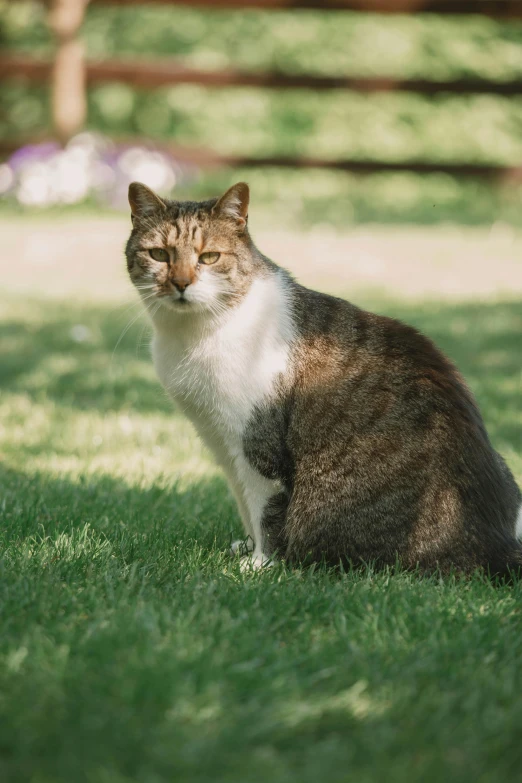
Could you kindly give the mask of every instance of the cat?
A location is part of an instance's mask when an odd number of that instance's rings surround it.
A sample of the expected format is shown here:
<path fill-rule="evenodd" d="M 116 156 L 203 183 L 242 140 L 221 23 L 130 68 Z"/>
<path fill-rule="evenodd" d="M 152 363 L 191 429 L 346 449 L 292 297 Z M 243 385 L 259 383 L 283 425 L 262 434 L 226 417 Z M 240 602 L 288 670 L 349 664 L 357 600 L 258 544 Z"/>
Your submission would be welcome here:
<path fill-rule="evenodd" d="M 152 353 L 156 371 L 166 391 L 191 421 L 225 473 L 238 504 L 246 539 L 231 546 L 246 567 L 259 568 L 279 557 L 290 563 L 401 565 L 410 570 L 469 573 L 484 568 L 491 574 L 506 574 L 522 565 L 522 496 L 503 458 L 493 449 L 475 401 L 455 367 L 424 335 L 399 321 L 365 311 L 344 300 L 305 288 L 256 248 L 248 230 L 249 187 L 238 182 L 220 197 L 199 203 L 164 200 L 141 183 L 131 183 L 128 193 L 133 227 L 125 249 L 129 275 L 142 298 L 153 325 Z"/>

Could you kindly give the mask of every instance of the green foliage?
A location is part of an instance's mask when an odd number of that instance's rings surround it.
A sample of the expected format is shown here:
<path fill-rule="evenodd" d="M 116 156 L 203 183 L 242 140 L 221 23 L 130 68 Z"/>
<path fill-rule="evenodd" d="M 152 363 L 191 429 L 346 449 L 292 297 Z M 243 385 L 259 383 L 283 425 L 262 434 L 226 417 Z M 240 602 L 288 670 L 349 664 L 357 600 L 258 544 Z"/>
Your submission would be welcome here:
<path fill-rule="evenodd" d="M 451 18 L 424 16 L 385 17 L 370 14 L 305 12 L 231 11 L 143 5 L 131 7 L 92 6 L 88 8 L 83 33 L 89 56 L 100 58 L 123 55 L 183 56 L 190 64 L 211 69 L 231 65 L 252 69 L 278 68 L 295 73 L 309 72 L 329 74 L 382 74 L 439 78 L 469 75 L 478 75 L 500 80 L 522 75 L 520 48 L 522 41 L 522 26 L 512 21 L 501 23 L 482 17 Z M 7 45 L 35 53 L 48 52 L 53 44 L 45 25 L 45 14 L 41 3 L 24 0 L 14 3 L 1 0 L 0 9 L 3 35 Z"/>
<path fill-rule="evenodd" d="M 136 92 L 135 111 L 129 89 L 121 86 L 104 85 L 91 92 L 90 125 L 108 132 L 124 132 L 130 122 L 137 132 L 147 136 L 175 139 L 184 144 L 197 143 L 235 154 L 262 155 L 280 154 L 315 155 L 329 159 L 352 157 L 356 159 L 413 160 L 417 159 L 482 161 L 508 164 L 522 159 L 522 101 L 489 97 L 445 98 L 430 102 L 419 96 L 376 95 L 367 96 L 339 91 L 332 93 L 272 92 L 268 90 L 235 89 L 211 90 L 199 87 L 187 86 Z"/>
<path fill-rule="evenodd" d="M 315 155 L 329 159 L 468 161 L 516 165 L 522 161 L 522 100 L 490 96 L 438 96 L 432 99 L 406 94 L 363 95 L 340 90 L 324 93 L 254 89 L 210 90 L 192 85 L 152 90 L 135 90 L 121 84 L 105 84 L 89 91 L 89 128 L 116 136 L 137 135 L 192 145 L 210 146 L 225 153 L 256 155 Z M 164 6 L 115 7 L 94 5 L 88 8 L 83 33 L 89 57 L 181 57 L 187 64 L 210 69 L 231 66 L 257 70 L 275 67 L 291 73 L 347 74 L 437 78 L 480 76 L 500 81 L 522 76 L 522 25 L 512 21 L 503 23 L 479 17 L 461 19 L 419 15 L 393 17 L 363 14 L 307 12 L 217 11 Z M 339 206 L 333 199 L 355 181 L 340 173 L 251 172 L 250 178 L 270 182 L 272 192 L 287 180 L 307 196 L 299 215 L 306 220 L 411 220 L 425 222 L 452 219 L 473 222 L 500 219 L 519 221 L 520 192 L 493 194 L 486 187 L 446 177 L 374 177 L 356 186 L 363 195 Z M 0 135 L 26 137 L 50 127 L 47 90 L 18 82 L 1 86 Z M 0 1 L 0 29 L 6 47 L 44 55 L 53 51 L 41 3 Z M 316 185 L 316 193 L 310 194 L 309 179 Z"/>

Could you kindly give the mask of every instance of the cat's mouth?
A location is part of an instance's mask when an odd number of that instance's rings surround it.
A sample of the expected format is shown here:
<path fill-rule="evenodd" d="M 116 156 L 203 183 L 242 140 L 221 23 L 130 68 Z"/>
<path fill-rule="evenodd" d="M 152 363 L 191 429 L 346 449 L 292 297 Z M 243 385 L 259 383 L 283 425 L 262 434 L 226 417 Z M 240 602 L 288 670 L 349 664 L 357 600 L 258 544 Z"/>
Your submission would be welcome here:
<path fill-rule="evenodd" d="M 161 305 L 172 312 L 182 313 L 200 313 L 205 311 L 208 309 L 202 301 L 195 301 L 184 294 L 170 292 L 160 294 L 158 298 Z"/>
<path fill-rule="evenodd" d="M 183 295 L 175 297 L 171 295 L 161 297 L 163 304 L 169 308 L 175 311 L 183 311 L 190 310 L 193 304 L 193 303 Z"/>

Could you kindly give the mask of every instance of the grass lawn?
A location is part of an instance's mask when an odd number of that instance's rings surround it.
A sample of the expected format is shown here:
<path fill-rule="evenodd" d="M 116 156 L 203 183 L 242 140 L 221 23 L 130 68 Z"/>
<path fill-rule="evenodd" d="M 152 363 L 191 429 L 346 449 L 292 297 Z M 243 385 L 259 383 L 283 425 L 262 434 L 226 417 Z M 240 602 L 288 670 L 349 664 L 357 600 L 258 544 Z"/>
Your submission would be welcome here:
<path fill-rule="evenodd" d="M 224 481 L 185 420 L 162 395 L 148 357 L 144 324 L 122 272 L 121 246 L 128 224 L 120 219 L 48 223 L 44 219 L 20 220 L 3 218 L 2 273 L 7 290 L 1 303 L 0 484 L 1 534 L 0 625 L 0 779 L 6 783 L 193 783 L 308 782 L 520 781 L 522 766 L 522 585 L 495 587 L 477 577 L 470 581 L 421 579 L 411 575 L 289 570 L 283 567 L 245 575 L 226 555 L 229 542 L 240 534 L 238 515 Z M 454 283 L 447 283 L 448 241 L 433 229 L 429 233 L 347 238 L 347 247 L 360 246 L 374 277 L 389 292 L 386 299 L 362 272 L 351 279 L 344 266 L 330 267 L 321 287 L 350 295 L 357 302 L 413 322 L 435 339 L 461 367 L 480 403 L 493 440 L 522 482 L 522 274 L 511 272 L 521 236 L 455 233 Z M 311 262 L 302 269 L 290 237 L 288 262 L 304 281 L 322 278 Z M 330 237 L 329 255 L 341 258 L 344 238 Z M 506 280 L 506 292 L 485 296 L 498 280 Z M 305 247 L 326 247 L 316 236 L 302 239 Z M 410 260 L 420 248 L 425 264 L 416 270 Z M 425 279 L 434 280 L 432 297 L 423 289 Z M 390 253 L 398 260 L 394 269 L 383 263 Z M 476 270 L 467 266 L 481 254 Z"/>

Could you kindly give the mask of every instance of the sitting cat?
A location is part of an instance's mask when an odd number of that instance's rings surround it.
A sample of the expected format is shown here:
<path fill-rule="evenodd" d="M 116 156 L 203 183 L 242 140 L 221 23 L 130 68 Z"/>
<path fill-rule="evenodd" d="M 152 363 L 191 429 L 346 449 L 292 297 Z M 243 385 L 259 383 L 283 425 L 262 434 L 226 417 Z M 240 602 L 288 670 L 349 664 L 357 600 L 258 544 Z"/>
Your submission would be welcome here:
<path fill-rule="evenodd" d="M 341 299 L 306 289 L 256 249 L 247 228 L 249 188 L 239 182 L 220 198 L 197 203 L 163 200 L 142 184 L 132 183 L 129 190 L 133 227 L 126 248 L 129 276 L 141 294 L 154 328 L 153 360 L 162 385 L 190 419 L 226 474 L 254 551 L 243 555 L 246 563 L 258 568 L 276 555 L 291 563 L 306 561 L 394 564 L 397 560 L 406 568 L 472 571 L 481 566 L 498 575 L 522 566 L 522 546 L 515 537 L 522 532 L 521 493 L 502 457 L 493 449 L 474 399 L 454 366 L 425 336 L 401 322 L 364 311 Z"/>

